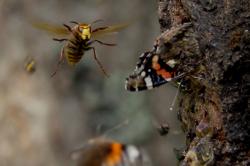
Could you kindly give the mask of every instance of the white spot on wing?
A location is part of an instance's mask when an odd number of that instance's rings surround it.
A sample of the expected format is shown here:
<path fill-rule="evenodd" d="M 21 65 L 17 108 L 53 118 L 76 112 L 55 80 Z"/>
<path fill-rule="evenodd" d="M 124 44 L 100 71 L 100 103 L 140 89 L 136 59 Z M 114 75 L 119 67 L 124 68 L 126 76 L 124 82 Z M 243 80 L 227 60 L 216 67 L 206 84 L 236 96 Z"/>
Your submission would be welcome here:
<path fill-rule="evenodd" d="M 126 79 L 125 84 L 125 90 L 128 90 L 128 81 Z"/>
<path fill-rule="evenodd" d="M 146 72 L 144 70 L 141 74 L 142 77 L 145 77 L 146 76 Z"/>
<path fill-rule="evenodd" d="M 171 82 L 172 78 L 166 78 L 165 80 L 169 82 L 170 80 Z"/>
<path fill-rule="evenodd" d="M 148 76 L 148 77 L 145 78 L 145 82 L 147 87 L 149 88 L 147 89 L 152 89 L 153 88 L 153 84 L 151 79 L 152 78 Z"/>

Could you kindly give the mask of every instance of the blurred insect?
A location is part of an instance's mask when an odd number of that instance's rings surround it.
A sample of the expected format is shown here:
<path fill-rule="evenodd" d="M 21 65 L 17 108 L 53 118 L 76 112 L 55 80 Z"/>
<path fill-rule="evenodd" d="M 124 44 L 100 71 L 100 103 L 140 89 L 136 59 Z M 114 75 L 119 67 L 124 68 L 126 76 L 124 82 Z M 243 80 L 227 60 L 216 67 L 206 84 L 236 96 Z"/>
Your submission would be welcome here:
<path fill-rule="evenodd" d="M 30 57 L 28 56 L 25 61 L 24 67 L 25 71 L 31 74 L 35 72 L 36 68 L 36 62 L 34 58 L 32 57 Z"/>
<path fill-rule="evenodd" d="M 114 46 L 117 44 L 112 44 L 103 42 L 96 39 L 104 35 L 116 32 L 128 26 L 128 24 L 121 24 L 117 25 L 100 27 L 92 30 L 92 25 L 103 20 L 97 20 L 89 24 L 83 23 L 79 23 L 75 21 L 71 21 L 70 23 L 76 24 L 72 27 L 68 26 L 70 25 L 63 24 L 63 27 L 59 27 L 54 25 L 43 23 L 34 23 L 33 26 L 37 28 L 42 29 L 55 34 L 64 36 L 64 38 L 53 38 L 53 40 L 60 42 L 66 42 L 62 48 L 61 51 L 60 56 L 57 67 L 55 71 L 51 76 L 55 75 L 59 67 L 64 61 L 65 57 L 66 58 L 69 65 L 74 65 L 78 63 L 81 59 L 84 54 L 85 51 L 92 50 L 94 58 L 97 63 L 102 71 L 107 77 L 108 75 L 101 63 L 98 59 L 96 55 L 95 47 L 91 45 L 96 42 L 103 45 L 110 46 Z"/>
<path fill-rule="evenodd" d="M 71 154 L 71 158 L 76 161 L 77 165 L 78 166 L 147 166 L 144 164 L 149 164 L 146 160 L 144 155 L 142 155 L 142 153 L 137 147 L 133 145 L 129 145 L 125 144 L 105 138 L 101 137 L 93 139 L 90 140 L 85 144 L 81 147 L 74 150 Z"/>
<path fill-rule="evenodd" d="M 152 124 L 153 126 L 157 131 L 160 135 L 160 136 L 164 136 L 168 134 L 170 129 L 169 124 L 166 122 L 160 122 L 159 124 L 158 120 L 154 120 L 153 118 Z"/>
<path fill-rule="evenodd" d="M 160 135 L 163 136 L 167 135 L 169 133 L 169 129 L 170 129 L 168 124 L 166 123 L 162 123 L 164 124 L 160 124 L 160 125 L 157 129 Z"/>

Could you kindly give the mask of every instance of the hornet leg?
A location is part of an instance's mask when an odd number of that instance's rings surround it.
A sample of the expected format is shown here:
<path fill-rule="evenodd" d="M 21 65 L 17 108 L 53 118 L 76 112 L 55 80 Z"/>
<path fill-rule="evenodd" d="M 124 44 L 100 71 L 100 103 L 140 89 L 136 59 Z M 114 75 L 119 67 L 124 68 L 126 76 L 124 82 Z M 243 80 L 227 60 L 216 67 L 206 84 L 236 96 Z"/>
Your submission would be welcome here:
<path fill-rule="evenodd" d="M 93 40 L 92 43 L 94 42 L 98 42 L 100 44 L 108 46 L 116 46 L 118 44 L 111 43 L 107 43 L 97 40 Z"/>
<path fill-rule="evenodd" d="M 95 48 L 93 47 L 90 48 L 94 51 L 93 52 L 94 58 L 97 63 L 101 69 L 103 73 L 106 77 L 109 77 L 101 63 L 98 59 L 96 55 Z"/>
<path fill-rule="evenodd" d="M 58 71 L 60 66 L 61 66 L 62 62 L 63 64 L 65 59 L 64 52 L 64 46 L 61 50 L 60 56 L 57 64 L 56 67 L 55 71 L 51 74 L 51 77 L 54 77 L 57 72 Z"/>

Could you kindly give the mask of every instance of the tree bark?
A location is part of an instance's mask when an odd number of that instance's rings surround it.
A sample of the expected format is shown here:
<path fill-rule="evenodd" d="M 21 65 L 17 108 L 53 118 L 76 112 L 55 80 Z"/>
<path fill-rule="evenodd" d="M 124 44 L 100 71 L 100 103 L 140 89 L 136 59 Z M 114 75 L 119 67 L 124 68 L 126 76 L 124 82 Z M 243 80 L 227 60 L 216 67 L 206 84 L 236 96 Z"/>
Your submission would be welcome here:
<path fill-rule="evenodd" d="M 175 29 L 187 23 L 192 24 L 191 30 L 187 30 L 185 37 L 182 36 L 182 41 L 191 41 L 193 47 L 186 47 L 187 43 L 183 42 L 177 46 L 174 42 L 172 48 L 181 48 L 180 55 L 172 57 L 181 61 L 177 71 L 187 73 L 184 80 L 185 89 L 180 104 L 179 117 L 182 123 L 184 131 L 186 132 L 187 146 L 179 165 L 189 165 L 193 166 L 204 165 L 250 165 L 250 65 L 250 0 L 158 0 L 158 7 L 159 21 L 164 37 L 164 32 Z M 168 46 L 163 41 L 164 48 Z M 157 47 L 162 44 L 156 42 Z M 193 42 L 197 39 L 197 45 Z"/>

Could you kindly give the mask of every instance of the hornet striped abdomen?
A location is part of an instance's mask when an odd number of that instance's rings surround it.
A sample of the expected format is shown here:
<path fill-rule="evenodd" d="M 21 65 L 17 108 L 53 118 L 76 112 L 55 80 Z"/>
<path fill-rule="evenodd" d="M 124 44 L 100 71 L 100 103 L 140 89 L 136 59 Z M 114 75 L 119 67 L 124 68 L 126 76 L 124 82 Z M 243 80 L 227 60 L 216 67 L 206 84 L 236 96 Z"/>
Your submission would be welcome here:
<path fill-rule="evenodd" d="M 87 43 L 87 42 L 78 37 L 76 37 L 73 35 L 72 35 L 68 43 L 64 46 L 63 51 L 62 49 L 64 55 L 67 59 L 69 65 L 74 65 L 79 62 L 84 54 L 84 51 L 87 50 L 91 49 Z"/>

